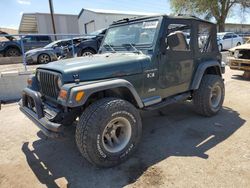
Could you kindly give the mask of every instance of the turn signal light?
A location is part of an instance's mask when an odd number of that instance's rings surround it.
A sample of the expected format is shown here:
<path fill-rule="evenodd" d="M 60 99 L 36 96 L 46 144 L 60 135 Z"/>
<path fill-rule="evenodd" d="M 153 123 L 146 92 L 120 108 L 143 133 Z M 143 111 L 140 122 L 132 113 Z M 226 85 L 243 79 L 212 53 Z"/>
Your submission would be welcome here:
<path fill-rule="evenodd" d="M 67 96 L 67 91 L 62 89 L 61 88 L 59 95 L 60 98 L 66 100 Z"/>
<path fill-rule="evenodd" d="M 84 94 L 84 91 L 78 91 L 75 97 L 75 99 L 77 102 L 81 101 L 81 100 L 84 96 L 85 92 Z"/>
<path fill-rule="evenodd" d="M 28 78 L 27 81 L 28 86 L 32 86 L 32 78 Z"/>

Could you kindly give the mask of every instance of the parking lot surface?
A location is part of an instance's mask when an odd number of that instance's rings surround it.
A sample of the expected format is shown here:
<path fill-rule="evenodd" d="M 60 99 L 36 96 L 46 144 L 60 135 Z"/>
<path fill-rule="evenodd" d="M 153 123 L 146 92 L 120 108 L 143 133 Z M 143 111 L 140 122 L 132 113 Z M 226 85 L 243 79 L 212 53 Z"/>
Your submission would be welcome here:
<path fill-rule="evenodd" d="M 143 126 L 143 135 L 140 146 L 134 156 L 123 164 L 114 168 L 106 169 L 97 169 L 82 158 L 75 145 L 73 128 L 69 128 L 68 137 L 62 140 L 56 140 L 46 139 L 36 126 L 19 111 L 16 103 L 4 105 L 0 112 L 1 129 L 0 134 L 0 187 L 76 187 L 188 187 L 249 187 L 250 183 L 250 94 L 250 81 L 244 80 L 239 76 L 243 72 L 233 71 L 227 68 L 225 77 L 226 95 L 223 109 L 218 115 L 211 118 L 205 118 L 194 113 L 192 105 L 188 103 L 182 103 L 169 106 L 159 111 L 149 112 L 142 112 Z"/>
<path fill-rule="evenodd" d="M 17 63 L 19 64 L 12 64 L 0 65 L 0 73 L 3 72 L 16 71 L 21 72 L 25 71 L 25 68 L 23 64 L 21 63 Z M 34 71 L 39 65 L 27 65 L 27 70 L 30 71 Z"/>

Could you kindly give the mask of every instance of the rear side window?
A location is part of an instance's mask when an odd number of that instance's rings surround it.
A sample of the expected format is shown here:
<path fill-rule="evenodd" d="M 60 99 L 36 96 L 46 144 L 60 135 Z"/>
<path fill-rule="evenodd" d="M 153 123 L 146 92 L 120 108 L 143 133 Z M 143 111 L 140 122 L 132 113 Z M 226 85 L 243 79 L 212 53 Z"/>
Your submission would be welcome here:
<path fill-rule="evenodd" d="M 50 41 L 50 37 L 48 36 L 37 36 L 37 40 L 40 42 L 46 42 Z"/>
<path fill-rule="evenodd" d="M 62 41 L 61 44 L 61 46 L 69 46 L 71 43 L 71 41 Z"/>
<path fill-rule="evenodd" d="M 37 42 L 37 40 L 35 36 L 25 36 L 24 38 L 25 42 Z"/>
<path fill-rule="evenodd" d="M 204 53 L 207 52 L 212 52 L 212 42 L 211 44 L 212 36 L 212 26 L 208 24 L 200 24 L 198 30 L 198 44 L 200 52 Z"/>
<path fill-rule="evenodd" d="M 232 38 L 232 34 L 227 34 L 222 38 L 225 39 L 231 39 Z"/>

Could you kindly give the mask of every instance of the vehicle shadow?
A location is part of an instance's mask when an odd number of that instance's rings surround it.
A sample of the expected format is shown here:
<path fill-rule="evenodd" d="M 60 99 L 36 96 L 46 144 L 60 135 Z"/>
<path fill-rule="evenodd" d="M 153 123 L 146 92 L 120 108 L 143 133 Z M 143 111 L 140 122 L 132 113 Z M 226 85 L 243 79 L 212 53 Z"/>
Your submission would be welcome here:
<path fill-rule="evenodd" d="M 244 76 L 243 74 L 239 75 L 232 75 L 232 79 L 243 81 L 250 81 L 250 76 L 249 78 Z"/>
<path fill-rule="evenodd" d="M 230 108 L 224 107 L 218 115 L 210 118 L 206 118 L 196 115 L 193 111 L 191 103 L 177 104 L 169 106 L 159 111 L 149 112 L 142 112 L 143 126 L 143 136 L 139 147 L 132 158 L 119 166 L 108 169 L 99 169 L 93 166 L 83 159 L 77 149 L 74 140 L 74 130 L 69 128 L 69 137 L 61 141 L 55 140 L 47 139 L 38 131 L 40 138 L 32 143 L 23 143 L 22 150 L 26 157 L 28 164 L 40 182 L 48 187 L 57 187 L 62 186 L 58 180 L 63 179 L 63 187 L 122 187 L 134 182 L 149 168 L 153 165 L 166 159 L 171 156 L 195 156 L 206 160 L 210 156 L 205 153 L 229 137 L 243 125 L 245 120 L 240 117 L 239 113 Z M 160 181 L 160 177 L 156 177 L 156 181 Z M 157 173 L 149 176 L 158 176 Z"/>

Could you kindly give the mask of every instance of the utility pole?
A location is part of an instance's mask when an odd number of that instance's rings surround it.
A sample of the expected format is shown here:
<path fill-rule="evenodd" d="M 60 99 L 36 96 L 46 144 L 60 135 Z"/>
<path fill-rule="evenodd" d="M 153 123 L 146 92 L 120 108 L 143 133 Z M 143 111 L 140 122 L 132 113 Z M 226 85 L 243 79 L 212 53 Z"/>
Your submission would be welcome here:
<path fill-rule="evenodd" d="M 53 30 L 53 33 L 56 34 L 56 31 L 54 19 L 54 12 L 53 1 L 51 0 L 49 0 L 49 4 L 51 17 Z M 55 34 L 55 40 L 57 40 L 57 36 Z"/>

